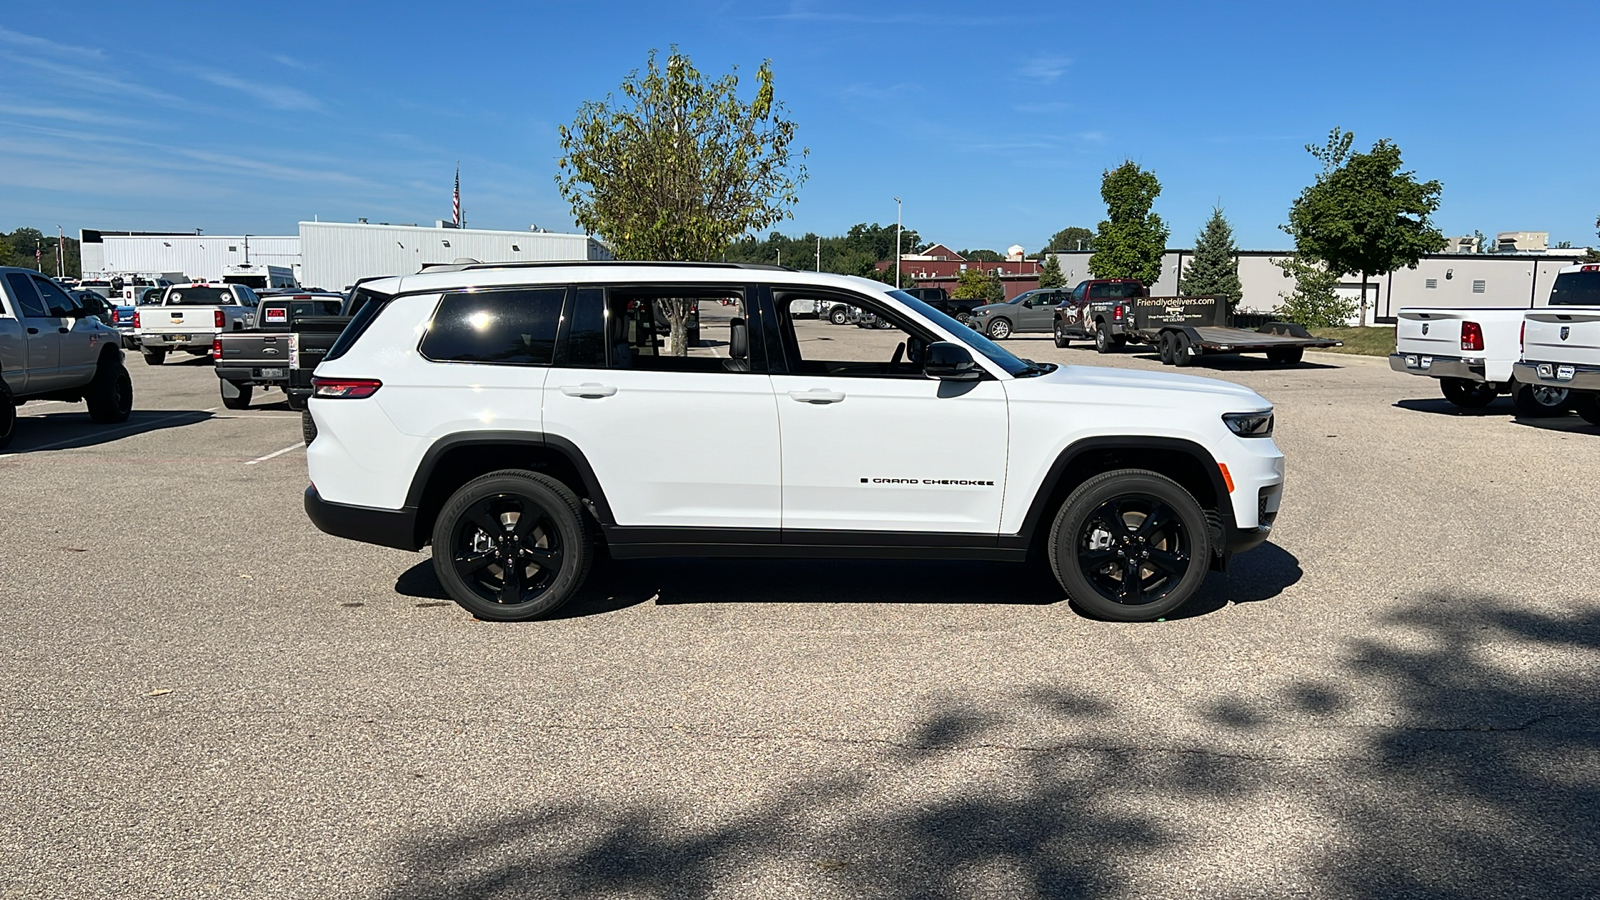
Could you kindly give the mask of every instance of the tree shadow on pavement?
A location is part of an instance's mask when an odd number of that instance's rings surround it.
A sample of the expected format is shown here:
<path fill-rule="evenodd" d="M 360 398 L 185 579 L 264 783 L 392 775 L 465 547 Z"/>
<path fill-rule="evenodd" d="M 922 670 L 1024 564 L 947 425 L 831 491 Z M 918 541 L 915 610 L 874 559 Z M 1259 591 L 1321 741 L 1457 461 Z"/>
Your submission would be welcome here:
<path fill-rule="evenodd" d="M 673 798 L 670 783 L 648 788 L 642 799 L 585 795 L 577 785 L 564 798 L 522 802 L 510 813 L 463 820 L 402 843 L 390 898 L 553 897 L 868 896 L 890 898 L 1330 895 L 1427 898 L 1592 896 L 1600 878 L 1600 733 L 1593 699 L 1600 688 L 1600 614 L 1561 616 L 1524 612 L 1494 597 L 1414 597 L 1371 638 L 1349 641 L 1322 679 L 1210 695 L 1155 713 L 1113 690 L 1093 698 L 1046 685 L 984 702 L 952 695 L 932 698 L 890 739 L 832 740 L 825 735 L 744 734 L 740 746 L 807 747 L 849 759 L 797 764 L 749 801 Z M 1205 727 L 1172 733 L 1167 718 L 1188 715 Z"/>

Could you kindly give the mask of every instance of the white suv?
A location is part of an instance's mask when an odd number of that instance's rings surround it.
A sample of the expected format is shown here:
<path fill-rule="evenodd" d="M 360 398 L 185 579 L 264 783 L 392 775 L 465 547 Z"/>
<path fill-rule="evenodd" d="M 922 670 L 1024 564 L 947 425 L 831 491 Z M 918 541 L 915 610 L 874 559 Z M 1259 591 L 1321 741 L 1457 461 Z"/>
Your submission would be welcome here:
<path fill-rule="evenodd" d="M 732 264 L 566 263 L 455 266 L 364 283 L 352 298 L 353 319 L 316 371 L 309 407 L 318 434 L 307 450 L 312 483 L 304 499 L 310 518 L 327 533 L 412 551 L 431 543 L 438 577 L 457 603 L 485 620 L 526 619 L 550 612 L 578 590 L 602 539 L 613 557 L 684 556 L 965 558 L 1021 561 L 1032 552 L 1047 556 L 1067 593 L 1090 613 L 1116 620 L 1152 620 L 1180 606 L 1229 555 L 1265 541 L 1280 504 L 1284 469 L 1267 400 L 1236 384 L 1184 376 L 1031 363 L 907 294 L 865 279 Z M 803 300 L 844 303 L 882 317 L 889 329 L 840 329 L 790 315 Z M 663 315 L 672 307 L 698 311 L 703 340 L 677 348 Z"/>

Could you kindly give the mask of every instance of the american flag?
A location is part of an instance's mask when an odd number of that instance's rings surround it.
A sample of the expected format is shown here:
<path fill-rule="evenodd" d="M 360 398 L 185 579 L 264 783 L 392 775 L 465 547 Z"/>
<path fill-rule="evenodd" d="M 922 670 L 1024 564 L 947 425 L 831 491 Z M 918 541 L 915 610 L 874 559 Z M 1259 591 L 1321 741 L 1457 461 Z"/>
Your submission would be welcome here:
<path fill-rule="evenodd" d="M 458 165 L 455 177 L 455 184 L 453 198 L 453 224 L 459 228 L 461 223 L 460 196 L 459 185 L 459 163 Z"/>

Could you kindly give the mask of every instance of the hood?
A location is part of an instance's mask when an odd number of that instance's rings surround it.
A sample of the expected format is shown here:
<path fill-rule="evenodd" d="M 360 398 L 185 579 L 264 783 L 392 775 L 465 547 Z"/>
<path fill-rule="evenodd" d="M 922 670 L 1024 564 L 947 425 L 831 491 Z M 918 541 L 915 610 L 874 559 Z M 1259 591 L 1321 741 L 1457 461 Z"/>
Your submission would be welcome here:
<path fill-rule="evenodd" d="M 1195 376 L 1091 366 L 1062 366 L 1055 371 L 1035 378 L 1017 379 L 1010 384 L 1022 389 L 1031 382 L 1043 387 L 1049 386 L 1101 388 L 1117 391 L 1151 391 L 1167 395 L 1172 401 L 1161 405 L 1181 407 L 1203 401 L 1202 396 L 1208 396 L 1229 407 L 1227 411 L 1248 412 L 1270 408 L 1272 404 L 1252 389 L 1230 382 Z"/>

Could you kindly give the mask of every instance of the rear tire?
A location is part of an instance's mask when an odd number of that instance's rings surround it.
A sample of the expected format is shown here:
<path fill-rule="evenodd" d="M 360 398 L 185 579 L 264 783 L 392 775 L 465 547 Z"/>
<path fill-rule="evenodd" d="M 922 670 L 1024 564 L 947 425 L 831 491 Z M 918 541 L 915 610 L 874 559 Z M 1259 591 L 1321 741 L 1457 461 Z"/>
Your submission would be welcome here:
<path fill-rule="evenodd" d="M 1095 348 L 1098 353 L 1105 354 L 1113 352 L 1117 349 L 1113 338 L 1104 322 L 1098 322 L 1094 334 L 1094 340 Z"/>
<path fill-rule="evenodd" d="M 253 394 L 253 385 L 249 383 L 240 383 L 219 379 L 220 390 L 223 405 L 230 410 L 242 410 L 248 408 Z"/>
<path fill-rule="evenodd" d="M 307 409 L 302 412 L 302 430 L 303 440 L 308 448 L 317 437 L 317 429 L 314 420 Z"/>
<path fill-rule="evenodd" d="M 103 357 L 93 379 L 85 391 L 85 399 L 91 420 L 101 424 L 114 424 L 127 421 L 131 413 L 133 402 L 133 387 L 130 375 L 120 361 L 109 357 Z"/>
<path fill-rule="evenodd" d="M 1070 346 L 1070 339 L 1065 330 L 1064 324 L 1058 320 L 1055 322 L 1053 330 L 1054 344 L 1056 348 L 1064 349 Z"/>
<path fill-rule="evenodd" d="M 143 350 L 142 355 L 144 360 L 147 365 L 156 366 L 162 365 L 166 356 L 166 350 Z"/>
<path fill-rule="evenodd" d="M 1095 616 L 1116 621 L 1148 621 L 1165 616 L 1189 601 L 1206 578 L 1212 554 L 1207 520 L 1198 502 L 1182 487 L 1165 476 L 1146 470 L 1124 468 L 1092 477 L 1074 490 L 1058 512 L 1048 541 L 1049 560 L 1056 577 L 1073 601 Z"/>
<path fill-rule="evenodd" d="M 1573 399 L 1572 406 L 1579 416 L 1592 425 L 1600 426 L 1600 394 L 1590 393 L 1576 395 Z"/>
<path fill-rule="evenodd" d="M 527 470 L 499 470 L 474 479 L 457 491 L 442 508 L 432 533 L 434 568 L 443 587 L 458 604 L 478 618 L 494 621 L 520 621 L 546 615 L 565 603 L 583 584 L 594 552 L 577 496 L 562 483 Z"/>
<path fill-rule="evenodd" d="M 1288 347 L 1272 348 L 1267 351 L 1267 360 L 1280 365 L 1295 365 L 1303 361 L 1304 347 Z"/>
<path fill-rule="evenodd" d="M 1571 398 L 1568 389 L 1541 385 L 1520 385 L 1513 393 L 1513 402 L 1518 414 L 1523 417 L 1534 418 L 1549 417 L 1565 415 L 1570 406 Z"/>
<path fill-rule="evenodd" d="M 15 401 L 7 385 L 0 378 L 0 449 L 4 449 L 13 439 L 17 419 Z"/>
<path fill-rule="evenodd" d="M 1472 409 L 1483 408 L 1490 404 L 1498 395 L 1497 389 L 1487 383 L 1454 378 L 1441 378 L 1440 383 L 1441 391 L 1447 400 L 1458 407 Z"/>
<path fill-rule="evenodd" d="M 1188 336 L 1180 331 L 1173 335 L 1173 364 L 1178 367 L 1191 367 L 1198 358 L 1190 353 L 1192 345 Z"/>

